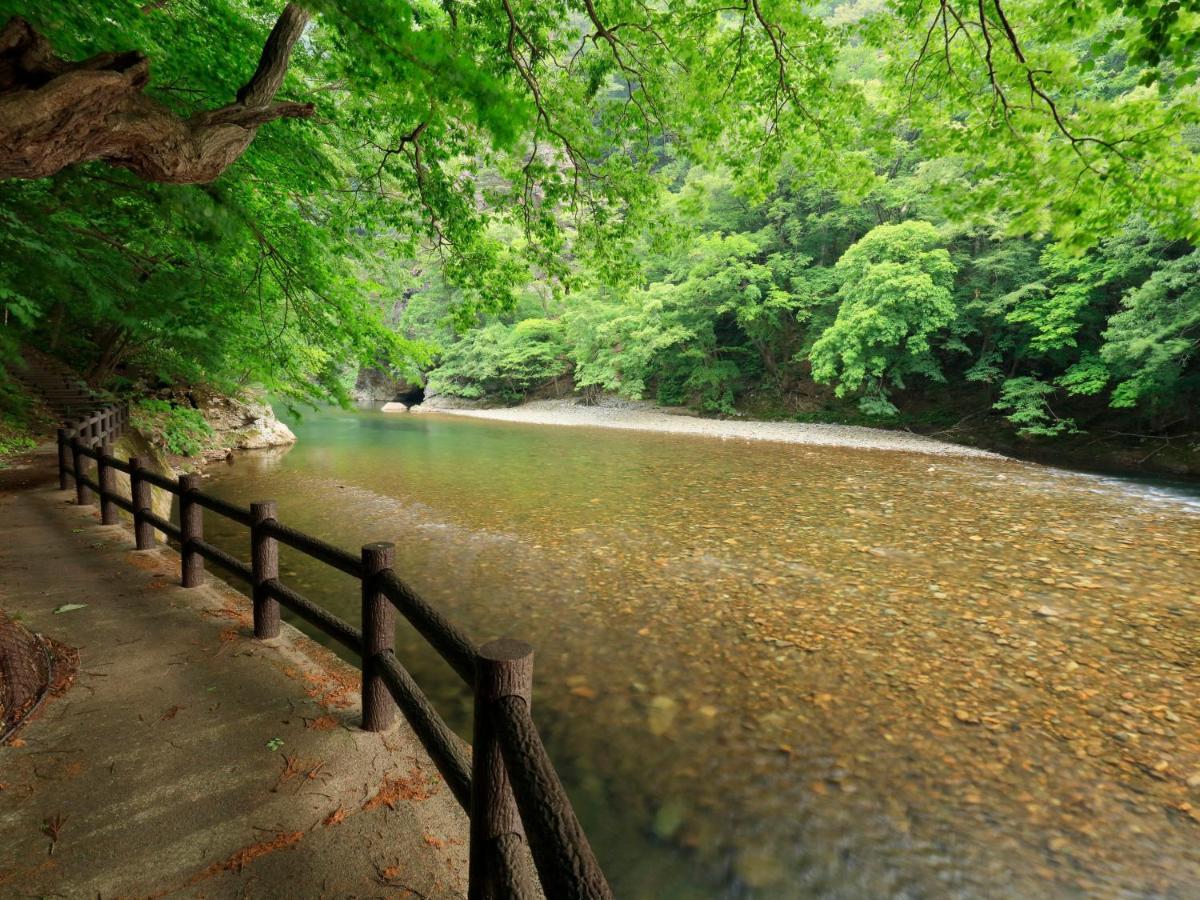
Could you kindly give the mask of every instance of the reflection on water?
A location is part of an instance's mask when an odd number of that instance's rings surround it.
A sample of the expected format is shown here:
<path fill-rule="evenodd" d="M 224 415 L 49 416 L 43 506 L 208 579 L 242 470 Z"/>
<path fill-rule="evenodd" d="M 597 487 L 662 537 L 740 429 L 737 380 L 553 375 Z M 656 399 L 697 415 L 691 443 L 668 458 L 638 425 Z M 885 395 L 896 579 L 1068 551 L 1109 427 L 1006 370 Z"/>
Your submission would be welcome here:
<path fill-rule="evenodd" d="M 284 456 L 245 455 L 213 470 L 210 490 L 238 502 L 275 498 L 283 521 L 353 550 L 366 541 L 395 540 L 400 574 L 481 641 L 504 633 L 536 645 L 536 717 L 618 896 L 626 898 L 1139 895 L 1200 895 L 1200 501 L 1177 492 L 1017 463 L 587 429 L 550 428 L 432 416 L 322 413 L 295 425 L 300 443 Z M 397 651 L 454 726 L 469 735 L 469 699 L 451 671 L 405 628 Z M 350 579 L 284 549 L 283 579 L 353 622 L 359 595 Z M 205 524 L 218 543 L 246 557 L 244 529 Z"/>

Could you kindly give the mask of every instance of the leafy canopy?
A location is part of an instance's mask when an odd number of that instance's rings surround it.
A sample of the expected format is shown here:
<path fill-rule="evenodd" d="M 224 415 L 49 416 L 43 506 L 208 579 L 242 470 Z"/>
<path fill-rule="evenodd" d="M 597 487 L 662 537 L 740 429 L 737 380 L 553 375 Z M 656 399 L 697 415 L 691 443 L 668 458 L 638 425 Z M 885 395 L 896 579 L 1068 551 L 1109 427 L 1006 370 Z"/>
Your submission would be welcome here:
<path fill-rule="evenodd" d="M 838 396 L 870 384 L 865 400 L 871 410 L 887 410 L 887 384 L 903 388 L 905 376 L 916 374 L 941 381 L 942 376 L 930 345 L 935 335 L 954 320 L 956 313 L 951 290 L 956 269 L 935 227 L 928 222 L 912 221 L 876 227 L 846 251 L 835 267 L 841 284 L 836 298 L 841 302 L 835 321 L 814 344 L 811 351 L 813 376 L 818 380 L 838 380 Z"/>
<path fill-rule="evenodd" d="M 864 201 L 888 205 L 894 175 L 918 158 L 927 218 L 1055 240 L 1073 258 L 1137 216 L 1165 240 L 1197 240 L 1200 168 L 1195 165 L 1198 112 L 1196 3 L 1149 0 L 1073 5 L 1059 0 L 813 3 L 761 0 L 715 6 L 696 0 L 649 4 L 636 0 L 507 0 L 486 4 L 423 0 L 312 0 L 313 23 L 296 49 L 280 97 L 315 102 L 315 117 L 267 124 L 243 157 L 209 187 L 144 185 L 119 170 L 87 165 L 42 182 L 0 184 L 0 299 L 14 324 L 3 340 L 32 340 L 85 363 L 101 381 L 133 359 L 152 379 L 264 383 L 301 399 L 342 394 L 344 373 L 356 363 L 383 361 L 414 375 L 433 360 L 430 343 L 394 334 L 396 269 L 422 259 L 447 289 L 447 318 L 460 327 L 514 309 L 528 282 L 539 281 L 556 297 L 642 289 L 638 316 L 594 311 L 598 328 L 648 334 L 637 346 L 682 348 L 674 363 L 583 354 L 580 372 L 594 384 L 671 382 L 675 393 L 703 385 L 710 404 L 727 404 L 731 379 L 774 368 L 814 340 L 792 327 L 819 311 L 830 265 L 868 229 L 841 228 L 829 217 L 871 215 Z M 252 70 L 280 3 L 249 0 L 33 4 L 0 0 L 0 17 L 22 13 L 69 59 L 134 47 L 152 59 L 150 93 L 184 115 L 228 101 Z M 942 277 L 918 261 L 861 275 L 865 292 L 818 351 L 818 369 L 854 385 L 936 371 L 927 348 L 946 319 Z M 727 237 L 696 252 L 720 256 L 713 269 L 676 270 L 648 288 L 643 263 L 691 232 L 695 223 L 677 219 L 666 193 L 696 164 L 731 181 L 728 202 L 750 209 L 773 197 L 784 204 L 767 215 L 781 241 Z M 792 171 L 833 204 L 808 225 L 795 220 L 775 188 Z M 871 306 L 906 311 L 894 352 L 863 311 Z M 745 333 L 749 345 L 723 350 L 729 326 Z M 1060 329 L 1071 330 L 1070 299 L 1059 291 Z"/>

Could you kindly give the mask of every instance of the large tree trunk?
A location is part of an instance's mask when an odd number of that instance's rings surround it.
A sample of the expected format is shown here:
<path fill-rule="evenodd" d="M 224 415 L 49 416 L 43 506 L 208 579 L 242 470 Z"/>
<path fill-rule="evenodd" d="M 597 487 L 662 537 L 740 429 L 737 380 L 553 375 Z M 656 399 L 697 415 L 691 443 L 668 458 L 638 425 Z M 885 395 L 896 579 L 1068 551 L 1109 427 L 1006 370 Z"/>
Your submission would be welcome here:
<path fill-rule="evenodd" d="M 45 178 L 71 165 L 98 159 L 130 170 L 149 182 L 202 183 L 214 180 L 247 149 L 262 124 L 281 117 L 310 117 L 313 104 L 273 101 L 288 67 L 291 49 L 304 30 L 310 14 L 293 3 L 288 3 L 267 39 L 256 71 L 231 104 L 184 119 L 141 92 L 149 80 L 149 62 L 140 52 L 106 53 L 82 62 L 68 62 L 55 56 L 49 42 L 21 17 L 13 17 L 0 31 L 0 178 Z"/>

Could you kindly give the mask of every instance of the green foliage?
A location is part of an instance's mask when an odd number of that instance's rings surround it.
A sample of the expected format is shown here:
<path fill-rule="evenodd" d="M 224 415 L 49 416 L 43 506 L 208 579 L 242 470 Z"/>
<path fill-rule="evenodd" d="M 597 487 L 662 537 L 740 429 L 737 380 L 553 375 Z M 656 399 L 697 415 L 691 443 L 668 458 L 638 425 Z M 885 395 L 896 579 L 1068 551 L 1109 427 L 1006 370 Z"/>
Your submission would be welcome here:
<path fill-rule="evenodd" d="M 659 365 L 658 361 L 662 355 L 683 344 L 692 337 L 691 331 L 666 312 L 673 295 L 673 285 L 654 284 L 645 290 L 631 291 L 627 298 L 613 298 L 601 291 L 598 296 L 585 296 L 567 312 L 566 320 L 576 388 L 597 388 L 637 399 L 642 396 Z"/>
<path fill-rule="evenodd" d="M 1067 389 L 1069 393 L 1079 396 L 1088 396 L 1098 394 L 1106 388 L 1110 381 L 1110 373 L 1101 356 L 1093 351 L 1085 354 L 1080 360 L 1069 367 L 1063 375 L 1056 379 L 1057 384 Z"/>
<path fill-rule="evenodd" d="M 20 422 L 6 418 L 0 418 L 0 467 L 4 466 L 3 460 L 7 457 L 19 454 L 35 448 L 38 443 Z"/>
<path fill-rule="evenodd" d="M 46 411 L 38 409 L 20 383 L 15 381 L 4 368 L 0 366 L 0 468 L 5 467 L 4 459 L 34 449 L 38 443 L 37 435 L 46 433 L 48 423 L 42 419 Z M 0 332 L 0 352 L 10 350 L 2 332 Z"/>
<path fill-rule="evenodd" d="M 134 428 L 158 440 L 170 453 L 181 456 L 194 456 L 207 447 L 214 432 L 199 410 L 174 404 L 164 400 L 151 398 L 140 401 L 130 409 L 130 421 Z"/>
<path fill-rule="evenodd" d="M 513 326 L 496 323 L 471 332 L 462 340 L 452 346 L 426 385 L 429 391 L 472 399 L 498 399 L 506 403 L 516 403 L 529 391 L 561 376 L 566 368 L 562 323 L 541 319 L 526 319 Z"/>
<path fill-rule="evenodd" d="M 837 381 L 838 396 L 869 386 L 863 410 L 881 414 L 894 412 L 886 398 L 889 385 L 903 389 L 906 376 L 919 375 L 935 380 L 944 379 L 931 346 L 935 336 L 953 322 L 956 312 L 951 292 L 956 269 L 935 227 L 928 222 L 914 221 L 876 227 L 848 250 L 837 263 L 839 311 L 834 323 L 814 342 L 811 353 L 813 377 L 820 381 Z"/>
<path fill-rule="evenodd" d="M 1143 400 L 1162 407 L 1183 395 L 1194 394 L 1198 379 L 1194 364 L 1200 344 L 1200 252 L 1192 251 L 1186 255 L 1166 262 L 1141 285 L 1129 291 L 1123 298 L 1121 311 L 1109 318 L 1100 357 L 1117 382 L 1112 397 L 1112 406 L 1133 407 Z"/>
<path fill-rule="evenodd" d="M 1003 384 L 1000 398 L 995 405 L 996 409 L 1007 410 L 1009 422 L 1017 426 L 1018 434 L 1033 437 L 1052 437 L 1076 431 L 1075 423 L 1070 419 L 1059 418 L 1050 407 L 1050 402 L 1055 392 L 1055 386 L 1034 378 L 1026 376 L 1006 380 Z"/>
<path fill-rule="evenodd" d="M 280 96 L 314 101 L 316 117 L 266 124 L 246 154 L 210 186 L 143 184 L 118 168 L 87 164 L 42 181 L 0 183 L 0 351 L 31 342 L 81 367 L 95 383 L 207 382 L 230 391 L 258 382 L 289 401 L 345 400 L 346 374 L 360 364 L 382 365 L 444 392 L 511 401 L 570 370 L 577 386 L 731 413 L 747 392 L 822 394 L 814 379 L 878 417 L 927 392 L 968 387 L 984 408 L 998 402 L 1025 434 L 1063 433 L 1083 410 L 1123 409 L 1149 428 L 1196 416 L 1196 244 L 1200 237 L 1200 13 L 1192 2 L 1030 0 L 806 4 L 773 0 L 723 7 L 696 0 L 478 4 L 348 0 L 313 0 L 314 21 L 295 52 Z M 0 15 L 25 14 L 67 59 L 136 47 L 153 61 L 148 94 L 185 116 L 229 102 L 249 76 L 281 1 L 33 4 L 0 0 Z"/>
<path fill-rule="evenodd" d="M 1166 241 L 1142 220 L 1133 220 L 1084 254 L 1072 254 L 1061 245 L 1004 236 L 1003 229 L 940 223 L 926 188 L 927 169 L 915 158 L 884 185 L 858 203 L 847 203 L 795 169 L 788 169 L 771 194 L 758 203 L 738 196 L 730 179 L 694 168 L 679 178 L 663 230 L 682 235 L 676 243 L 641 250 L 644 282 L 616 287 L 593 284 L 548 304 L 529 302 L 527 316 L 559 315 L 575 386 L 729 414 L 752 393 L 756 410 L 766 395 L 785 403 L 794 392 L 812 395 L 811 379 L 831 382 L 834 396 L 856 396 L 860 412 L 834 411 L 831 398 L 820 417 L 867 421 L 896 415 L 899 408 L 944 397 L 967 398 L 981 410 L 996 409 L 1025 437 L 1061 436 L 1127 407 L 1137 417 L 1123 427 L 1148 428 L 1188 421 L 1196 409 L 1196 263 L 1188 242 Z M 450 301 L 420 290 L 409 303 L 427 321 Z M 459 368 L 456 391 L 471 393 L 472 375 Z M 456 336 L 442 331 L 436 339 L 453 344 Z"/>
<path fill-rule="evenodd" d="M 879 105 L 919 134 L 923 156 L 971 178 L 968 192 L 948 177 L 930 184 L 938 200 L 956 216 L 986 222 L 1001 211 L 1009 233 L 1049 235 L 1075 253 L 1111 234 L 1136 215 L 1172 238 L 1200 239 L 1194 203 L 1200 180 L 1195 161 L 1195 130 L 1200 117 L 1200 96 L 1194 84 L 1200 49 L 1200 11 L 1192 4 L 1113 0 L 1081 4 L 1050 0 L 982 3 L 966 0 L 930 5 L 917 0 L 902 0 L 867 18 L 859 29 L 868 45 L 887 55 L 879 86 Z"/>

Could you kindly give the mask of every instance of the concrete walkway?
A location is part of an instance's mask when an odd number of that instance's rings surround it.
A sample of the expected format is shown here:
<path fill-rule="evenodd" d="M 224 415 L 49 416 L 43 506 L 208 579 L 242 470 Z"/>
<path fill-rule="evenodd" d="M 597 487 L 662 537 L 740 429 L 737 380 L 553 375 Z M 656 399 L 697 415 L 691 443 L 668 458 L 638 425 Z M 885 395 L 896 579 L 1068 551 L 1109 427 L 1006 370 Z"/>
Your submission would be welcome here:
<path fill-rule="evenodd" d="M 20 897 L 461 897 L 465 892 L 467 820 L 406 724 L 382 736 L 359 731 L 358 672 L 286 625 L 281 638 L 266 643 L 253 640 L 247 599 L 214 579 L 194 590 L 178 587 L 178 555 L 167 549 L 136 552 L 126 526 L 100 526 L 95 508 L 74 506 L 73 495 L 45 485 L 0 494 L 0 606 L 30 628 L 79 651 L 78 671 L 70 687 L 48 700 L 0 754 L 0 895 Z M 85 607 L 55 614 L 66 603 Z"/>

